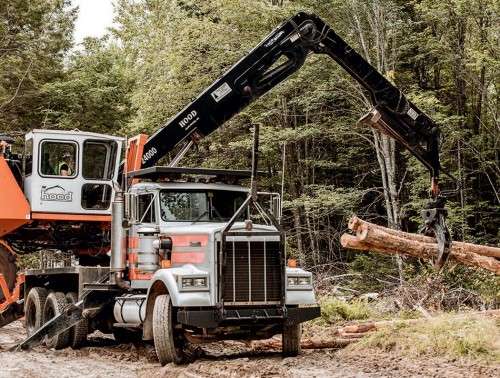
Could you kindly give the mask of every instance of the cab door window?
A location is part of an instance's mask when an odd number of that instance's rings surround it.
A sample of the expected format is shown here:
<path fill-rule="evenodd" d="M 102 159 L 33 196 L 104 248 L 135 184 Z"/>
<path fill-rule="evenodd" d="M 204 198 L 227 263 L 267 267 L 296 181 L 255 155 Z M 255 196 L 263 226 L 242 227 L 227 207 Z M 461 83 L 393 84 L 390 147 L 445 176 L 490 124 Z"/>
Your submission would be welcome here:
<path fill-rule="evenodd" d="M 113 178 L 117 146 L 116 142 L 98 141 L 85 141 L 83 148 L 83 156 L 82 173 L 84 178 L 90 180 L 109 180 Z"/>
<path fill-rule="evenodd" d="M 137 196 L 137 204 L 138 208 L 137 212 L 138 216 L 138 223 L 156 223 L 155 198 L 157 197 L 152 194 L 142 194 Z"/>
<path fill-rule="evenodd" d="M 71 177 L 76 177 L 77 173 L 77 147 L 76 143 L 70 142 L 48 141 L 42 141 L 40 151 L 40 161 L 39 165 L 41 176 L 48 176 Z"/>
<path fill-rule="evenodd" d="M 24 160 L 24 176 L 28 176 L 32 174 L 33 156 L 33 138 L 31 138 L 26 141 L 25 145 Z"/>

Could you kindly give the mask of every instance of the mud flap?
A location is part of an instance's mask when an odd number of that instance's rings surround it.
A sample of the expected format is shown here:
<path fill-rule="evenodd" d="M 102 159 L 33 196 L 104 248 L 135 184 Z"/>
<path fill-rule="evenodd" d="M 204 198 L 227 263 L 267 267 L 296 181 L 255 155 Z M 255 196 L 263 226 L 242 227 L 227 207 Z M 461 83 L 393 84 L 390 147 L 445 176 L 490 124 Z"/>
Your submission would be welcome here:
<path fill-rule="evenodd" d="M 288 325 L 298 324 L 306 321 L 314 319 L 321 316 L 321 310 L 319 306 L 314 306 L 310 307 L 288 308 L 287 312 L 287 316 L 286 323 Z"/>

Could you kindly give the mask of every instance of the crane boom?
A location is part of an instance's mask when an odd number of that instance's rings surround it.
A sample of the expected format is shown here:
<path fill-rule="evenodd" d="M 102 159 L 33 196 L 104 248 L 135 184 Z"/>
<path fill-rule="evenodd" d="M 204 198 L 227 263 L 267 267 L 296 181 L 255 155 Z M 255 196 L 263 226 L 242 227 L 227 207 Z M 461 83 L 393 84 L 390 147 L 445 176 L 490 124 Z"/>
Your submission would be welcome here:
<path fill-rule="evenodd" d="M 211 133 L 253 101 L 260 97 L 302 67 L 309 53 L 326 54 L 339 64 L 369 92 L 374 109 L 362 120 L 398 141 L 425 165 L 436 183 L 440 172 L 439 153 L 439 129 L 432 119 L 425 114 L 406 98 L 403 93 L 388 80 L 340 37 L 322 20 L 318 16 L 305 13 L 299 13 L 280 25 L 250 52 L 233 66 L 147 140 L 142 158 L 142 168 L 151 167 L 181 142 L 191 138 L 198 139 Z"/>
<path fill-rule="evenodd" d="M 308 55 L 312 53 L 328 55 L 346 71 L 370 94 L 370 99 L 373 106 L 372 110 L 360 119 L 360 123 L 373 127 L 398 141 L 416 157 L 430 172 L 432 201 L 422 212 L 425 224 L 424 230 L 427 234 L 436 236 L 439 246 L 439 252 L 435 263 L 439 268 L 445 263 L 450 250 L 451 238 L 445 222 L 447 212 L 444 206 L 444 199 L 440 194 L 438 182 L 440 172 L 439 149 L 440 131 L 435 122 L 414 104 L 406 98 L 404 94 L 340 37 L 317 15 L 301 12 L 281 24 L 243 58 L 235 64 L 195 99 L 170 120 L 145 142 L 141 163 L 143 168 L 154 166 L 164 156 L 182 142 L 186 142 L 180 152 L 181 156 L 193 142 L 211 133 L 253 101 L 263 95 L 298 70 L 305 62 Z"/>

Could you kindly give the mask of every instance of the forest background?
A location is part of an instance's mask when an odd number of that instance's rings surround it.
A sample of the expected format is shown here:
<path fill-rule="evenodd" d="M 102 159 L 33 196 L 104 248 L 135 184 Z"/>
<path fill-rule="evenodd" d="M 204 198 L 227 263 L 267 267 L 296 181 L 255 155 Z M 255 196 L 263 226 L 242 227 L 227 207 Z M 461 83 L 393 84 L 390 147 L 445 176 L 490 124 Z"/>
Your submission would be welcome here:
<path fill-rule="evenodd" d="M 0 3 L 0 131 L 20 136 L 32 128 L 76 129 L 129 136 L 142 132 L 151 134 L 246 53 L 281 22 L 300 10 L 316 13 L 442 127 L 442 165 L 459 180 L 460 189 L 448 199 L 449 225 L 455 240 L 494 245 L 500 244 L 500 136 L 498 87 L 500 83 L 499 2 L 491 0 L 270 0 L 115 0 L 115 25 L 104 38 L 88 38 L 80 45 L 74 45 L 72 35 L 78 10 L 67 0 L 7 0 Z M 185 157 L 183 165 L 228 168 L 249 168 L 253 125 L 261 124 L 260 167 L 271 175 L 260 180 L 261 188 L 284 193 L 284 225 L 288 233 L 287 249 L 303 266 L 316 272 L 318 290 L 346 296 L 400 289 L 405 285 L 461 294 L 450 306 L 496 307 L 500 302 L 499 280 L 490 274 L 463 267 L 449 267 L 438 277 L 427 264 L 417 260 L 386 257 L 344 250 L 338 241 L 353 213 L 369 221 L 416 233 L 421 225 L 419 212 L 428 198 L 429 175 L 419 162 L 389 139 L 365 127 L 356 126 L 357 120 L 371 108 L 366 94 L 337 64 L 325 57 L 311 55 L 302 69 L 203 141 Z M 443 184 L 453 188 L 452 181 Z"/>

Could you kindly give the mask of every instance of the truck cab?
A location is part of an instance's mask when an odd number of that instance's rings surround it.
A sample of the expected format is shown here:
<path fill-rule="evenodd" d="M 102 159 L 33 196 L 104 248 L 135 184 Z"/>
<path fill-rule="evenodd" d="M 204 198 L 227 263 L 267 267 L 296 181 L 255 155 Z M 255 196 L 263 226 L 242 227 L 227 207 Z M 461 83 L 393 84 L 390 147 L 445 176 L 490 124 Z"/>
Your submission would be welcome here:
<path fill-rule="evenodd" d="M 118 298 L 114 311 L 118 327 L 127 328 L 140 323 L 145 341 L 155 339 L 155 345 L 163 344 L 154 333 L 155 323 L 153 315 L 160 296 L 168 295 L 165 312 L 172 313 L 172 326 L 180 335 L 176 338 L 181 344 L 195 340 L 199 342 L 226 339 L 248 339 L 267 338 L 288 329 L 287 339 L 296 341 L 301 322 L 319 317 L 319 308 L 316 303 L 311 273 L 295 266 L 287 266 L 284 234 L 276 219 L 280 217 L 280 196 L 275 193 L 258 193 L 259 200 L 254 203 L 247 187 L 238 184 L 239 179 L 250 179 L 250 172 L 184 168 L 155 167 L 131 173 L 133 177 L 140 180 L 128 189 L 126 218 L 128 222 L 127 259 L 127 276 L 135 295 Z M 288 355 L 298 354 L 299 344 L 288 344 Z M 190 179 L 180 178 L 179 172 L 189 173 Z"/>

